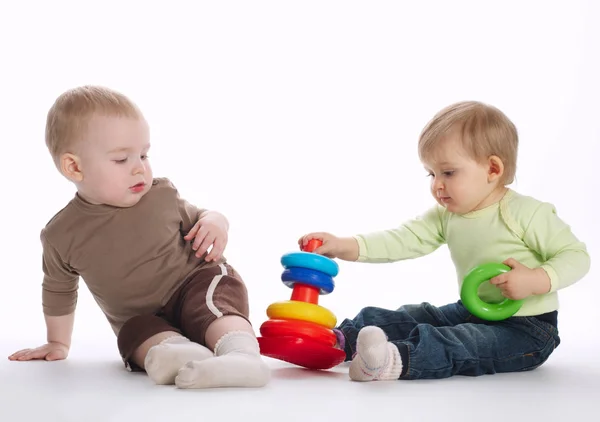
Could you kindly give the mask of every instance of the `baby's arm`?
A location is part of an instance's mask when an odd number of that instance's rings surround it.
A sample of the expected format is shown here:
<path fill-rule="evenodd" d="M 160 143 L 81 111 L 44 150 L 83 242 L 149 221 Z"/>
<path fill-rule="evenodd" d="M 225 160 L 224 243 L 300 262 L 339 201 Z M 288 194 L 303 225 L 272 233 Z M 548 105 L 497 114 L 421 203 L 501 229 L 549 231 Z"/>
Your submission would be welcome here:
<path fill-rule="evenodd" d="M 557 215 L 556 209 L 550 204 L 544 203 L 535 212 L 524 234 L 524 241 L 529 247 L 538 253 L 544 262 L 541 266 L 549 276 L 551 285 L 550 292 L 570 286 L 582 278 L 590 270 L 590 258 L 585 245 L 572 232 L 569 226 L 561 219 Z"/>
<path fill-rule="evenodd" d="M 47 330 L 47 344 L 41 346 L 33 349 L 23 349 L 9 356 L 9 360 L 17 361 L 40 360 L 52 361 L 65 359 L 68 355 L 70 348 L 74 322 L 74 313 L 62 316 L 51 316 L 45 315 L 45 319 Z"/>
<path fill-rule="evenodd" d="M 45 319 L 47 330 L 47 340 L 48 344 L 54 344 L 61 345 L 67 348 L 67 352 L 70 348 L 74 322 L 74 313 L 62 316 L 51 316 L 45 315 Z"/>
<path fill-rule="evenodd" d="M 41 237 L 43 249 L 43 258 L 42 265 L 44 274 L 42 296 L 44 314 L 47 330 L 47 344 L 41 346 L 34 349 L 27 349 L 21 350 L 8 357 L 12 360 L 30 360 L 34 359 L 57 360 L 67 358 L 70 347 L 73 328 L 79 275 L 64 262 L 59 252 L 48 240 L 43 231 Z"/>
<path fill-rule="evenodd" d="M 358 261 L 375 263 L 384 262 L 392 262 L 420 257 L 432 253 L 445 243 L 443 217 L 443 211 L 442 207 L 434 206 L 418 218 L 406 222 L 397 228 L 379 231 L 355 236 L 359 246 L 359 252 Z"/>

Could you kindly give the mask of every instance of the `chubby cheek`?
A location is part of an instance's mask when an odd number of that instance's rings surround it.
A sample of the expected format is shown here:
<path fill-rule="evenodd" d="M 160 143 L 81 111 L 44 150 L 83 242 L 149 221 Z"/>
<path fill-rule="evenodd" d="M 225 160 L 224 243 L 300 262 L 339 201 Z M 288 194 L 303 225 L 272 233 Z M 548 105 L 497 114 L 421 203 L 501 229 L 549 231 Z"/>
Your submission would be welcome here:
<path fill-rule="evenodd" d="M 456 200 L 460 195 L 460 189 L 457 189 L 456 184 L 453 180 L 451 181 L 447 181 L 445 185 L 445 194 Z"/>
<path fill-rule="evenodd" d="M 123 187 L 123 177 L 120 176 L 122 172 L 117 169 L 105 169 L 100 173 L 99 172 L 100 178 L 97 183 L 103 188 L 101 188 L 104 193 L 110 195 L 119 190 Z"/>
<path fill-rule="evenodd" d="M 151 167 L 149 163 L 148 163 L 145 168 L 145 177 L 144 175 L 147 184 L 151 184 L 151 183 L 153 179 L 153 172 Z"/>
<path fill-rule="evenodd" d="M 465 197 L 465 192 L 469 189 L 467 188 L 469 181 L 462 177 L 454 177 L 447 185 L 447 189 L 450 196 L 458 200 Z"/>
<path fill-rule="evenodd" d="M 112 168 L 103 168 L 103 173 L 102 175 L 104 180 L 109 180 L 113 182 L 113 183 L 118 180 L 123 178 L 122 176 L 124 172 L 123 171 L 120 167 L 116 166 Z"/>

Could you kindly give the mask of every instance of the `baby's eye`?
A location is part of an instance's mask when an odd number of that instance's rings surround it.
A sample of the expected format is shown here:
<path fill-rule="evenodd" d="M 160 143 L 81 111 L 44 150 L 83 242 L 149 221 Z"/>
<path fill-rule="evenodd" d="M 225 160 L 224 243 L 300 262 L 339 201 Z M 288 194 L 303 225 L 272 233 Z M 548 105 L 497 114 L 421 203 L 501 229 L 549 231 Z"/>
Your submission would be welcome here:
<path fill-rule="evenodd" d="M 445 171 L 444 170 L 443 175 L 447 177 L 451 177 L 454 173 L 454 171 Z"/>
<path fill-rule="evenodd" d="M 141 154 L 141 159 L 144 160 L 148 159 L 148 155 L 147 154 L 143 154 L 142 156 Z"/>
<path fill-rule="evenodd" d="M 120 164 L 124 164 L 127 160 L 127 158 L 123 158 L 125 159 L 117 160 L 113 160 L 117 163 Z"/>

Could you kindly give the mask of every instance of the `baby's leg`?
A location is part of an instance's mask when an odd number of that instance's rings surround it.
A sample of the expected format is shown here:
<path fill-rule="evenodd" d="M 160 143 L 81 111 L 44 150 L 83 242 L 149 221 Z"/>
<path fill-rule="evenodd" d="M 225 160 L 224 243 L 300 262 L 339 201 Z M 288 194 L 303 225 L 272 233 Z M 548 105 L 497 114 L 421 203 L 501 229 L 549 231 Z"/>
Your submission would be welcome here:
<path fill-rule="evenodd" d="M 411 379 L 434 379 L 451 377 L 455 375 L 474 376 L 504 372 L 515 372 L 533 369 L 545 362 L 560 341 L 555 327 L 534 317 L 515 317 L 504 321 L 485 323 L 465 323 L 454 326 L 435 327 L 429 324 L 419 324 L 411 331 L 406 339 L 389 341 L 382 329 L 374 326 L 367 326 L 360 331 L 357 341 L 357 352 L 350 366 L 350 378 L 359 381 Z"/>
<path fill-rule="evenodd" d="M 145 370 L 149 377 L 157 384 L 173 384 L 179 369 L 187 362 L 193 360 L 199 361 L 213 356 L 212 352 L 205 347 L 191 341 L 181 335 L 180 331 L 169 324 L 164 319 L 151 315 L 133 317 L 123 326 L 118 335 L 118 343 L 121 354 L 127 366 L 132 370 Z"/>
<path fill-rule="evenodd" d="M 201 271 L 193 282 L 189 284 L 181 309 L 181 324 L 183 331 L 193 340 L 204 344 L 215 352 L 215 357 L 201 361 L 196 360 L 188 362 L 180 371 L 175 381 L 177 386 L 181 388 L 248 387 L 262 387 L 268 383 L 270 376 L 269 369 L 261 357 L 258 342 L 248 318 L 249 311 L 246 287 L 238 274 L 228 264 L 221 265 Z"/>
<path fill-rule="evenodd" d="M 469 321 L 470 315 L 462 305 L 454 303 L 439 307 L 426 303 L 411 305 L 405 305 L 396 310 L 391 310 L 375 307 L 367 307 L 363 309 L 352 319 L 346 319 L 335 329 L 339 345 L 346 353 L 346 361 L 352 360 L 357 351 L 357 338 L 359 333 L 364 327 L 373 326 L 381 328 L 390 341 L 408 339 L 415 327 L 420 324 L 428 324 L 435 327 L 452 326 Z"/>

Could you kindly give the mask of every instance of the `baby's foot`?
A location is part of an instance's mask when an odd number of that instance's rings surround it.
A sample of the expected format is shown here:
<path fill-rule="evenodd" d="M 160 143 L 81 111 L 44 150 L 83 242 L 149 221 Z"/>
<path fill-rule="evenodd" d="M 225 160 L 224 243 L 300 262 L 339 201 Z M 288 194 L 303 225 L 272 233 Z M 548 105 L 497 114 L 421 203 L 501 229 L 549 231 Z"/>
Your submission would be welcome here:
<path fill-rule="evenodd" d="M 194 361 L 188 362 L 185 366 L 180 369 L 175 381 L 177 387 L 184 389 L 193 389 L 227 387 L 262 387 L 268 382 L 269 376 L 269 369 L 260 357 L 249 356 L 245 355 L 225 355 L 201 361 Z"/>
<path fill-rule="evenodd" d="M 222 387 L 262 387 L 268 383 L 270 376 L 269 368 L 260 356 L 258 343 L 255 337 L 250 333 L 237 331 L 224 335 L 215 347 L 216 357 L 202 361 L 191 361 L 181 368 L 175 380 L 177 387 L 185 389 L 215 388 Z"/>
<path fill-rule="evenodd" d="M 355 381 L 394 380 L 398 379 L 402 370 L 402 361 L 397 347 L 387 341 L 387 337 L 381 328 L 374 326 L 367 326 L 360 330 L 357 339 L 357 352 L 350 365 L 349 374 L 350 378 Z"/>
<path fill-rule="evenodd" d="M 144 364 L 147 374 L 156 384 L 161 385 L 174 384 L 179 369 L 190 361 L 199 361 L 215 356 L 209 349 L 182 336 L 174 336 L 162 341 L 161 343 L 150 348 L 146 356 Z"/>

